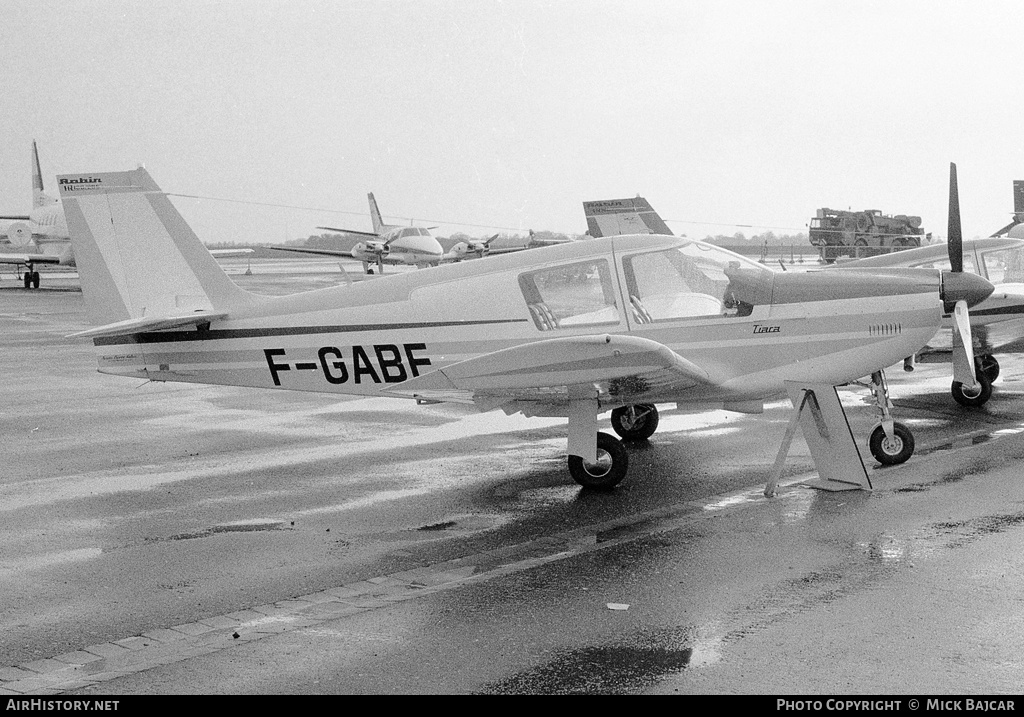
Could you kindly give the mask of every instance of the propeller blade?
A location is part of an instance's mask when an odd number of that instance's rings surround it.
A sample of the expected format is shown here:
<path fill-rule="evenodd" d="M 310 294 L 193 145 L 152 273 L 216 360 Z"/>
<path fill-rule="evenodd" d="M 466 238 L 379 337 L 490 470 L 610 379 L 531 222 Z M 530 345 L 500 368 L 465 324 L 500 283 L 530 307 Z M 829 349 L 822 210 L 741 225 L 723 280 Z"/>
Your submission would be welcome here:
<path fill-rule="evenodd" d="M 384 273 L 383 257 L 380 253 L 377 257 L 377 263 L 379 275 Z"/>
<path fill-rule="evenodd" d="M 973 343 L 968 306 L 966 301 L 961 300 L 956 302 L 952 317 L 954 322 L 953 341 L 953 380 L 961 383 L 969 390 L 974 390 L 977 386 L 975 373 Z"/>
<path fill-rule="evenodd" d="M 955 163 L 950 163 L 948 231 L 947 245 L 952 272 L 963 272 L 963 250 L 956 167 Z"/>

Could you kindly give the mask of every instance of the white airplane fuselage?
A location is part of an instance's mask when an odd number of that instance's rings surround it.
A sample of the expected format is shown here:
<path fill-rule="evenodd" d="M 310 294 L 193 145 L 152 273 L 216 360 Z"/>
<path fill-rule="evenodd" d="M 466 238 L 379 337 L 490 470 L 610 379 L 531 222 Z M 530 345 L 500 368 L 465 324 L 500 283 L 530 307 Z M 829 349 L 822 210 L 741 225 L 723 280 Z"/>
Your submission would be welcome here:
<path fill-rule="evenodd" d="M 352 257 L 368 264 L 375 263 L 379 258 L 383 263 L 422 266 L 432 266 L 439 263 L 443 254 L 443 250 L 439 242 L 427 230 L 413 227 L 393 227 L 382 233 L 379 240 L 370 240 L 357 243 L 351 251 Z"/>
<path fill-rule="evenodd" d="M 834 271 L 779 275 L 739 256 L 675 237 L 619 236 L 552 247 L 381 278 L 375 281 L 274 298 L 230 311 L 230 317 L 206 327 L 97 338 L 100 372 L 149 379 L 351 394 L 409 396 L 396 389 L 405 381 L 477 356 L 538 341 L 570 336 L 629 335 L 657 341 L 707 372 L 710 381 L 681 388 L 670 386 L 631 386 L 626 390 L 599 390 L 603 407 L 645 402 L 720 403 L 726 407 L 781 395 L 788 380 L 840 386 L 911 355 L 934 335 L 942 318 L 938 270 L 844 272 L 841 280 Z M 749 315 L 716 311 L 699 316 L 676 316 L 639 323 L 625 289 L 632 257 L 681 244 L 704 248 L 738 264 L 752 282 Z M 553 328 L 541 328 L 532 312 L 523 281 L 539 272 L 560 279 L 559 267 L 564 266 L 566 292 L 575 291 L 570 271 L 589 262 L 607 266 L 609 291 L 593 298 L 595 310 Z M 548 416 L 560 401 L 555 389 L 543 412 Z M 665 295 L 653 302 L 668 306 L 678 299 Z M 552 387 L 560 384 L 564 376 L 552 374 Z"/>

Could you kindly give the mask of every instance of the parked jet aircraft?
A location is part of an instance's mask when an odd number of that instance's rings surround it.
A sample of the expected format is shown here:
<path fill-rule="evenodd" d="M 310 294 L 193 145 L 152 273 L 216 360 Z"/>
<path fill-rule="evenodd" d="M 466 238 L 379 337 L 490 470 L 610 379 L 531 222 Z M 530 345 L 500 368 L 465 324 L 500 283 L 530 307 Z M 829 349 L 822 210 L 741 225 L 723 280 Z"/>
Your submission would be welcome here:
<path fill-rule="evenodd" d="M 979 385 L 972 390 L 953 380 L 950 393 L 959 404 L 970 407 L 982 406 L 992 396 L 992 384 L 999 375 L 1000 366 L 994 355 L 1013 343 L 1024 339 L 1024 226 L 1009 229 L 1009 237 L 963 240 L 962 264 L 964 270 L 982 276 L 995 285 L 995 292 L 970 310 L 972 333 L 974 340 L 973 356 Z M 945 245 L 931 245 L 837 264 L 837 268 L 906 267 L 942 269 L 952 268 Z M 932 342 L 907 360 L 905 368 L 912 371 L 915 361 L 926 362 L 949 360 L 952 348 L 937 336 Z M 945 328 L 953 330 L 953 319 L 947 314 L 942 322 Z"/>
<path fill-rule="evenodd" d="M 871 374 L 882 420 L 871 437 L 872 452 L 882 463 L 901 463 L 913 452 L 913 437 L 906 427 L 891 420 L 882 370 L 922 347 L 937 331 L 945 307 L 955 305 L 961 331 L 971 334 L 966 308 L 991 294 L 991 284 L 974 274 L 932 270 L 859 270 L 781 274 L 718 247 L 681 238 L 638 235 L 595 239 L 383 277 L 374 281 L 277 297 L 252 295 L 230 281 L 143 167 L 133 171 L 61 176 L 60 190 L 79 261 L 82 288 L 90 319 L 101 326 L 75 334 L 95 341 L 100 372 L 144 379 L 341 393 L 471 403 L 479 409 L 568 418 L 568 471 L 584 487 L 608 489 L 626 476 L 629 455 L 619 440 L 596 429 L 599 414 L 612 409 L 612 426 L 624 439 L 648 438 L 658 425 L 658 402 L 759 413 L 765 400 L 784 393 L 786 380 L 838 386 Z"/>
<path fill-rule="evenodd" d="M 59 199 L 49 196 L 44 190 L 36 142 L 32 141 L 32 176 L 33 206 L 28 215 L 1 215 L 0 220 L 13 220 L 5 232 L 11 245 L 21 251 L 0 253 L 0 264 L 11 264 L 24 269 L 23 278 L 25 288 L 38 288 L 40 280 L 39 272 L 35 268 L 37 264 L 53 264 L 74 265 L 74 259 L 65 218 Z"/>
<path fill-rule="evenodd" d="M 383 273 L 384 264 L 394 264 L 415 265 L 420 268 L 437 265 L 441 262 L 444 251 L 437 239 L 432 236 L 429 229 L 384 224 L 372 191 L 368 196 L 373 232 L 368 232 L 322 226 L 317 228 L 329 231 L 371 238 L 356 244 L 351 251 L 277 246 L 269 247 L 276 250 L 339 257 L 351 257 L 362 262 L 364 273 L 372 274 L 371 264 L 376 264 L 379 273 Z"/>
<path fill-rule="evenodd" d="M 0 215 L 0 220 L 14 220 L 5 232 L 12 247 L 25 250 L 16 252 L 0 251 L 0 264 L 14 265 L 21 273 L 25 289 L 39 288 L 40 276 L 35 265 L 54 265 L 75 266 L 75 259 L 64 212 L 60 200 L 47 194 L 44 189 L 36 141 L 32 141 L 32 173 L 33 207 L 28 215 Z M 252 249 L 215 249 L 210 252 L 220 258 L 254 253 Z"/>

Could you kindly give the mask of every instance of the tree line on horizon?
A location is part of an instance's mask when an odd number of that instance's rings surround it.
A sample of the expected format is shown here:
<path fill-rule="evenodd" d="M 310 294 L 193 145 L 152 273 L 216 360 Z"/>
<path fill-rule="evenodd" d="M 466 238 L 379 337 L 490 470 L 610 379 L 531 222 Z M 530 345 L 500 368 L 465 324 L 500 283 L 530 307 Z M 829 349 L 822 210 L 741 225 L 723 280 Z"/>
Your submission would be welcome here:
<path fill-rule="evenodd" d="M 326 232 L 279 242 L 264 242 L 224 241 L 206 244 L 210 248 L 224 249 L 231 248 L 285 246 L 349 251 L 364 238 L 332 232 Z M 707 235 L 699 240 L 719 246 L 761 247 L 766 246 L 801 246 L 809 243 L 807 233 L 786 234 L 776 235 L 772 230 L 748 237 L 743 233 Z M 491 246 L 523 246 L 529 242 L 529 234 L 502 232 Z M 461 232 L 456 232 L 446 237 L 435 236 L 446 252 L 458 242 L 471 239 L 484 240 L 494 235 L 474 236 Z M 571 234 L 542 230 L 533 232 L 536 239 L 545 240 L 576 240 L 589 238 L 588 234 Z"/>

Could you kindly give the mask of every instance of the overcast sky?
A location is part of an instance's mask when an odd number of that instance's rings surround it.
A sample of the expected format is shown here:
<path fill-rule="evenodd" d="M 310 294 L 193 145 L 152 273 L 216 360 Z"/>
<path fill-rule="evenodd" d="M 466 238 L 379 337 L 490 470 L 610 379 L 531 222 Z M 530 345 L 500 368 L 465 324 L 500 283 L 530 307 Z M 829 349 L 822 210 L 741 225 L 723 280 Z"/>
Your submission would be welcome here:
<path fill-rule="evenodd" d="M 1022 52 L 1024 13 L 1019 2 L 908 2 L 567 0 L 246 0 L 237 2 L 126 0 L 0 0 L 4 27 L 0 51 L 3 141 L 0 147 L 0 212 L 26 212 L 30 205 L 30 143 L 38 140 L 45 183 L 51 192 L 58 173 L 124 170 L 143 164 L 166 192 L 323 209 L 307 212 L 204 199 L 173 199 L 203 241 L 276 241 L 313 234 L 318 223 L 369 230 L 365 193 L 373 191 L 386 218 L 438 226 L 436 233 L 542 229 L 571 233 L 585 232 L 581 201 L 644 195 L 679 234 L 801 232 L 818 206 L 921 215 L 925 230 L 946 236 L 948 163 L 958 163 L 964 236 L 988 235 L 1011 219 L 1013 179 L 1024 179 Z"/>

